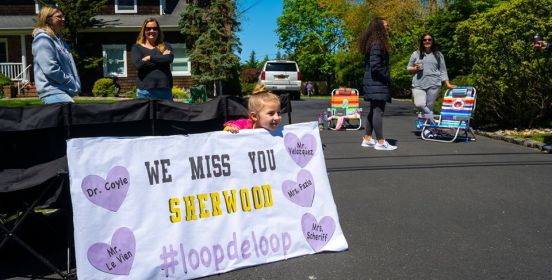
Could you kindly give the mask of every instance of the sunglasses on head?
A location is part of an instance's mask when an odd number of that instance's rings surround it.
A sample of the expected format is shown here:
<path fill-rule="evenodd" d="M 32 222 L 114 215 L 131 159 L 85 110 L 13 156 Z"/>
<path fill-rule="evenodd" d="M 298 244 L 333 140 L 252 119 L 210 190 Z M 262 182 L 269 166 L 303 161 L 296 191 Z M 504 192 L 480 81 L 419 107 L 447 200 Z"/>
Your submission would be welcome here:
<path fill-rule="evenodd" d="M 145 27 L 145 31 L 151 31 L 156 30 L 154 31 L 159 31 L 159 27 Z"/>

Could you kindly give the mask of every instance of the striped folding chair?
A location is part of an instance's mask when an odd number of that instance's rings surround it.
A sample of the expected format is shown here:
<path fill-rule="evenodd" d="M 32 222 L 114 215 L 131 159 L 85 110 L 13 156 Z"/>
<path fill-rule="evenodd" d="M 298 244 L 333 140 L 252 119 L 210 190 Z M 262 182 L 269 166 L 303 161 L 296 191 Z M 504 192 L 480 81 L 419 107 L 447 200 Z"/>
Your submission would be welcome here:
<path fill-rule="evenodd" d="M 467 142 L 471 140 L 476 140 L 473 130 L 470 126 L 470 120 L 476 105 L 476 89 L 471 86 L 462 86 L 447 90 L 444 97 L 440 115 L 428 116 L 422 127 L 421 136 L 423 140 L 443 142 L 453 142 L 462 137 Z M 469 132 L 473 137 L 467 136 Z"/>
<path fill-rule="evenodd" d="M 331 94 L 331 108 L 328 108 L 327 120 L 329 130 L 338 130 L 342 129 L 349 130 L 360 130 L 362 123 L 361 115 L 362 109 L 360 105 L 359 93 L 357 89 L 351 88 L 339 88 L 333 90 Z"/>

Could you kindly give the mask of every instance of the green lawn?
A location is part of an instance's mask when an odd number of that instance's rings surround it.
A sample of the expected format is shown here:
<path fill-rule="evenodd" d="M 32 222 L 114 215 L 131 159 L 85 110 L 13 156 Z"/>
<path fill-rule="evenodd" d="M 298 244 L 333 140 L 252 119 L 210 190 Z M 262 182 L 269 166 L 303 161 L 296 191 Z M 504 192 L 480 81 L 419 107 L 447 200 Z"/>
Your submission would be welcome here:
<path fill-rule="evenodd" d="M 38 98 L 34 97 L 35 98 L 18 98 L 0 99 L 0 106 L 8 107 L 12 107 L 35 106 L 43 104 Z M 76 103 L 112 103 L 123 100 L 128 100 L 128 98 L 106 97 L 75 97 L 74 99 Z"/>

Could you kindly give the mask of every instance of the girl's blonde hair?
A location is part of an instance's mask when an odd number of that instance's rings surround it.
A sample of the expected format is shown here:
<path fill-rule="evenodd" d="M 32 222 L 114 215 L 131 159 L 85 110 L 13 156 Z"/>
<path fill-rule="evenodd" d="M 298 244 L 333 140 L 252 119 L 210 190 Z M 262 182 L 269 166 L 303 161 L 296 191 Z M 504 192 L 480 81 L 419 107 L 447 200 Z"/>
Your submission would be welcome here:
<path fill-rule="evenodd" d="M 249 112 L 259 112 L 263 107 L 265 103 L 271 102 L 275 102 L 280 103 L 279 97 L 267 89 L 264 84 L 257 84 L 253 90 L 248 102 L 248 108 Z"/>
<path fill-rule="evenodd" d="M 158 32 L 158 36 L 155 42 L 154 43 L 155 47 L 159 49 L 162 53 L 163 52 L 167 49 L 164 43 L 164 36 L 159 23 L 155 18 L 148 18 L 146 19 L 145 19 L 141 27 L 140 33 L 138 34 L 137 38 L 136 43 L 140 44 L 144 44 L 146 40 L 145 33 L 146 29 L 146 25 L 151 22 L 155 22 L 157 24 Z"/>
<path fill-rule="evenodd" d="M 33 37 L 42 30 L 44 30 L 50 37 L 54 37 L 57 35 L 56 34 L 53 29 L 52 29 L 48 23 L 48 19 L 50 19 L 56 12 L 61 11 L 60 9 L 55 7 L 49 6 L 43 6 L 40 11 L 32 34 Z"/>

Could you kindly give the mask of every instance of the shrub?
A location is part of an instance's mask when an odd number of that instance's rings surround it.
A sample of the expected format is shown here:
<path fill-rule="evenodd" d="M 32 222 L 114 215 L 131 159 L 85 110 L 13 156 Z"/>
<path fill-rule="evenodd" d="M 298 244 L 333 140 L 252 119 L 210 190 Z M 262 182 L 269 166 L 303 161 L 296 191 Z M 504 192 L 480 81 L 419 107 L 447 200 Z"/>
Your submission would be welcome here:
<path fill-rule="evenodd" d="M 92 91 L 93 95 L 97 97 L 115 97 L 117 93 L 117 88 L 111 78 L 99 78 L 94 84 Z"/>
<path fill-rule="evenodd" d="M 254 88 L 257 83 L 255 82 L 251 83 L 243 82 L 242 80 L 241 85 L 242 96 L 243 95 L 250 95 L 252 92 Z"/>
<path fill-rule="evenodd" d="M 334 69 L 335 75 L 335 83 L 334 87 L 341 87 L 339 86 L 351 87 L 359 89 L 362 87 L 362 81 L 364 73 L 364 60 L 362 56 L 356 51 L 351 51 L 347 52 L 339 52 L 335 54 L 335 65 Z"/>
<path fill-rule="evenodd" d="M 186 100 L 190 98 L 191 95 L 190 94 L 189 90 L 182 88 L 177 87 L 179 86 L 173 86 L 172 90 L 172 94 L 174 99 L 182 99 Z"/>
<path fill-rule="evenodd" d="M 1 73 L 0 74 L 0 98 L 2 98 L 4 97 L 3 86 L 8 85 L 13 85 L 13 81 L 8 77 Z"/>
<path fill-rule="evenodd" d="M 462 22 L 457 28 L 458 42 L 468 42 L 465 57 L 470 59 L 473 65 L 470 75 L 472 80 L 477 81 L 478 94 L 477 107 L 473 119 L 480 124 L 493 124 L 505 128 L 531 128 L 547 121 L 552 117 L 552 72 L 548 70 L 552 68 L 552 61 L 549 55 L 533 49 L 532 38 L 536 32 L 540 32 L 549 42 L 552 31 L 552 22 L 548 19 L 552 11 L 552 0 L 514 0 L 500 2 L 497 6 L 467 21 Z"/>
<path fill-rule="evenodd" d="M 8 85 L 12 85 L 13 83 L 10 78 L 5 75 L 1 73 L 0 74 L 0 86 Z"/>
<path fill-rule="evenodd" d="M 260 72 L 261 74 L 261 69 L 257 68 L 247 68 L 240 71 L 240 79 L 242 82 L 242 86 L 244 82 L 247 83 L 256 83 L 258 80 Z"/>
<path fill-rule="evenodd" d="M 133 86 L 131 90 L 127 91 L 125 94 L 126 97 L 131 98 L 136 98 L 137 89 L 136 86 Z"/>

